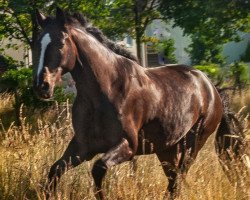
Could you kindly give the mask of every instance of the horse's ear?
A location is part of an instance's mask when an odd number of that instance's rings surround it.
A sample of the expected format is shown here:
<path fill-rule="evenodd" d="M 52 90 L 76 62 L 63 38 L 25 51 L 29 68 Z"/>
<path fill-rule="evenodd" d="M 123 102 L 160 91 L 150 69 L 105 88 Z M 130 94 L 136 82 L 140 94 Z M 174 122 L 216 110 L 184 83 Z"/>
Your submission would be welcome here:
<path fill-rule="evenodd" d="M 62 24 L 63 26 L 65 24 L 66 20 L 65 14 L 61 8 L 57 7 L 56 10 L 56 20 Z"/>
<path fill-rule="evenodd" d="M 36 16 L 37 22 L 43 29 L 45 27 L 47 19 L 47 17 L 46 17 L 41 13 L 37 10 L 36 11 Z"/>

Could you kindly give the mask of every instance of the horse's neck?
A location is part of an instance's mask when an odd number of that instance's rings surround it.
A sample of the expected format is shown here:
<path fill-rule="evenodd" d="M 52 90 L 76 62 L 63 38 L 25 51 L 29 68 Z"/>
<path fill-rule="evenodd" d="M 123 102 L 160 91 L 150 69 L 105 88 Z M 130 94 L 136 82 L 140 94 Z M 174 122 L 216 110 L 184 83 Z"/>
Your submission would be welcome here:
<path fill-rule="evenodd" d="M 118 80 L 124 79 L 125 74 L 121 74 L 121 71 L 125 72 L 130 70 L 130 76 L 136 69 L 132 66 L 134 62 L 124 58 L 112 52 L 104 46 L 92 36 L 81 30 L 77 29 L 72 29 L 71 31 L 73 39 L 76 45 L 78 50 L 79 58 L 83 65 L 84 70 L 90 68 L 103 93 L 105 93 L 110 100 L 114 95 L 116 84 L 113 84 Z M 124 60 L 126 60 L 127 69 L 124 69 Z M 141 66 L 136 66 L 139 67 Z"/>
<path fill-rule="evenodd" d="M 107 49 L 94 38 L 90 35 L 81 30 L 77 29 L 72 29 L 72 33 L 73 39 L 77 47 L 79 55 L 80 62 L 83 64 L 83 68 L 86 69 L 90 67 L 94 75 L 96 80 L 100 85 L 100 86 L 103 91 L 103 92 L 108 93 L 111 88 L 112 81 L 116 78 L 117 78 L 117 72 L 116 67 L 114 63 L 115 62 L 115 58 L 114 54 Z"/>
<path fill-rule="evenodd" d="M 77 63 L 71 72 L 70 72 L 76 84 L 77 94 L 76 98 L 80 100 L 75 102 L 82 103 L 87 102 L 84 100 L 88 100 L 86 101 L 91 102 L 91 104 L 94 108 L 98 108 L 100 106 L 102 97 L 103 97 L 103 93 L 101 91 L 100 87 L 95 78 L 93 74 L 93 72 L 91 72 L 90 67 L 88 68 L 85 66 L 84 65 L 85 69 L 80 63 Z"/>

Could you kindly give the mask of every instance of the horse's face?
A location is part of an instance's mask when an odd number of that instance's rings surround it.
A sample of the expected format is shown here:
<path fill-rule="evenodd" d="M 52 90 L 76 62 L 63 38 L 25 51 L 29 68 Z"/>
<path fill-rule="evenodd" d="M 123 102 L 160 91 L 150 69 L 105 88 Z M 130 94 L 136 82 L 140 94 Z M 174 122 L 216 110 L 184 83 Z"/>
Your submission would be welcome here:
<path fill-rule="evenodd" d="M 63 18 L 64 18 L 63 13 L 60 13 L 60 9 L 57 13 L 56 19 L 51 19 L 45 17 L 39 13 L 37 13 L 38 24 L 39 23 L 43 29 L 41 36 L 34 46 L 34 68 L 33 72 L 34 82 L 34 88 L 38 96 L 43 99 L 50 99 L 53 95 L 55 84 L 61 79 L 61 75 L 66 72 L 72 70 L 75 64 L 76 56 L 76 52 L 75 47 L 67 32 Z"/>

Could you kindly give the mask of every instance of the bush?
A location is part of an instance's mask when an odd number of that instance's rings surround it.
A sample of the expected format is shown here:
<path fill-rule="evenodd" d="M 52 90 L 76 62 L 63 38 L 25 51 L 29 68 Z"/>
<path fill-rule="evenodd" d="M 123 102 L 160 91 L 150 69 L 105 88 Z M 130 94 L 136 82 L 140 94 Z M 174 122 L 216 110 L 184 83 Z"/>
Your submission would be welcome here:
<path fill-rule="evenodd" d="M 247 65 L 245 63 L 241 62 L 236 62 L 229 65 L 229 75 L 231 79 L 232 79 L 234 83 L 234 87 L 240 89 L 242 89 L 249 81 L 249 79 L 247 69 Z"/>
<path fill-rule="evenodd" d="M 12 69 L 5 72 L 2 77 L 2 81 L 8 83 L 9 87 L 10 90 L 13 91 L 17 90 L 21 103 L 27 106 L 32 107 L 51 105 L 52 104 L 48 102 L 44 102 L 38 99 L 34 93 L 32 83 L 32 69 L 30 68 L 22 68 L 18 69 Z M 72 100 L 74 95 L 70 94 L 66 94 L 64 93 L 64 89 L 61 87 L 56 87 L 55 89 L 54 100 L 58 102 L 59 104 L 64 102 L 68 99 Z"/>
<path fill-rule="evenodd" d="M 250 80 L 249 77 L 247 70 L 247 66 L 245 63 L 241 62 L 236 62 L 227 66 L 221 67 L 220 65 L 212 63 L 204 63 L 200 65 L 195 65 L 194 68 L 198 69 L 205 73 L 209 78 L 215 82 L 219 82 L 222 86 L 229 87 L 234 87 L 234 89 L 238 89 L 240 90 L 244 88 Z"/>
<path fill-rule="evenodd" d="M 18 62 L 14 60 L 14 59 L 10 57 L 5 55 L 6 56 L 4 56 L 0 54 L 0 69 L 16 69 L 18 65 Z"/>
<path fill-rule="evenodd" d="M 18 87 L 18 88 L 22 88 L 27 86 L 28 84 L 29 86 L 32 81 L 32 70 L 29 68 L 23 68 L 25 67 L 18 69 L 10 69 L 5 72 L 2 77 L 2 81 L 6 82 L 8 83 L 11 90 L 12 90 Z"/>
<path fill-rule="evenodd" d="M 8 91 L 14 93 L 15 101 L 13 107 L 14 105 L 16 116 L 16 120 L 19 125 L 20 120 L 19 122 L 20 115 L 19 117 L 20 108 L 22 104 L 28 108 L 34 109 L 37 108 L 46 108 L 53 105 L 55 101 L 60 104 L 64 102 L 68 99 L 72 102 L 74 94 L 66 94 L 64 93 L 64 89 L 61 87 L 57 87 L 55 88 L 54 97 L 53 101 L 46 102 L 41 100 L 36 97 L 36 95 L 33 90 L 32 80 L 32 69 L 30 68 L 23 68 L 25 67 L 18 69 L 11 69 L 7 71 L 3 74 L 1 82 L 7 85 L 8 85 Z"/>
<path fill-rule="evenodd" d="M 245 52 L 244 55 L 241 56 L 241 60 L 245 62 L 250 62 L 250 43 L 249 41 Z"/>
<path fill-rule="evenodd" d="M 61 86 L 57 87 L 56 86 L 54 93 L 54 100 L 58 102 L 60 104 L 67 101 L 68 99 L 71 103 L 72 101 L 73 103 L 74 95 L 73 93 L 65 93 L 65 89 Z"/>
<path fill-rule="evenodd" d="M 208 77 L 214 81 L 218 81 L 222 79 L 221 70 L 220 66 L 216 64 L 212 63 L 206 63 L 208 64 L 196 65 L 193 67 L 205 73 Z"/>
<path fill-rule="evenodd" d="M 174 52 L 175 50 L 174 43 L 174 39 L 170 38 L 171 39 L 167 39 L 160 41 L 159 41 L 153 45 L 153 48 L 159 53 L 161 53 L 162 52 L 166 60 L 170 63 L 177 63 L 177 60 Z"/>
<path fill-rule="evenodd" d="M 174 40 L 170 38 L 170 39 L 162 41 L 161 44 L 162 42 L 161 46 L 162 45 L 164 56 L 172 62 L 170 63 L 177 63 L 177 61 L 174 53 L 175 49 L 174 44 Z"/>
<path fill-rule="evenodd" d="M 191 59 L 192 64 L 195 65 L 203 63 L 201 62 L 210 63 L 214 63 L 223 64 L 225 60 L 225 59 L 222 54 L 222 45 L 217 43 L 211 39 L 201 35 L 193 35 L 191 36 L 192 42 L 185 50 L 189 55 Z"/>

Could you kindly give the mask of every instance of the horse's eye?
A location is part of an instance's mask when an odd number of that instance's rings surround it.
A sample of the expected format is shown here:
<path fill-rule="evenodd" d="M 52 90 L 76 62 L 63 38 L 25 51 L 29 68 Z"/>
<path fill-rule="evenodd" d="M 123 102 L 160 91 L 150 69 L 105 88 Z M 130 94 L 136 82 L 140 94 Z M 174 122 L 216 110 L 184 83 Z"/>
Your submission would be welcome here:
<path fill-rule="evenodd" d="M 65 40 L 70 36 L 66 33 L 64 32 L 63 32 L 64 41 Z"/>
<path fill-rule="evenodd" d="M 65 44 L 68 37 L 64 38 L 61 40 L 62 45 L 63 44 Z"/>
<path fill-rule="evenodd" d="M 57 42 L 59 43 L 55 43 L 54 46 L 55 47 L 61 49 L 63 48 L 64 44 L 61 42 Z"/>

